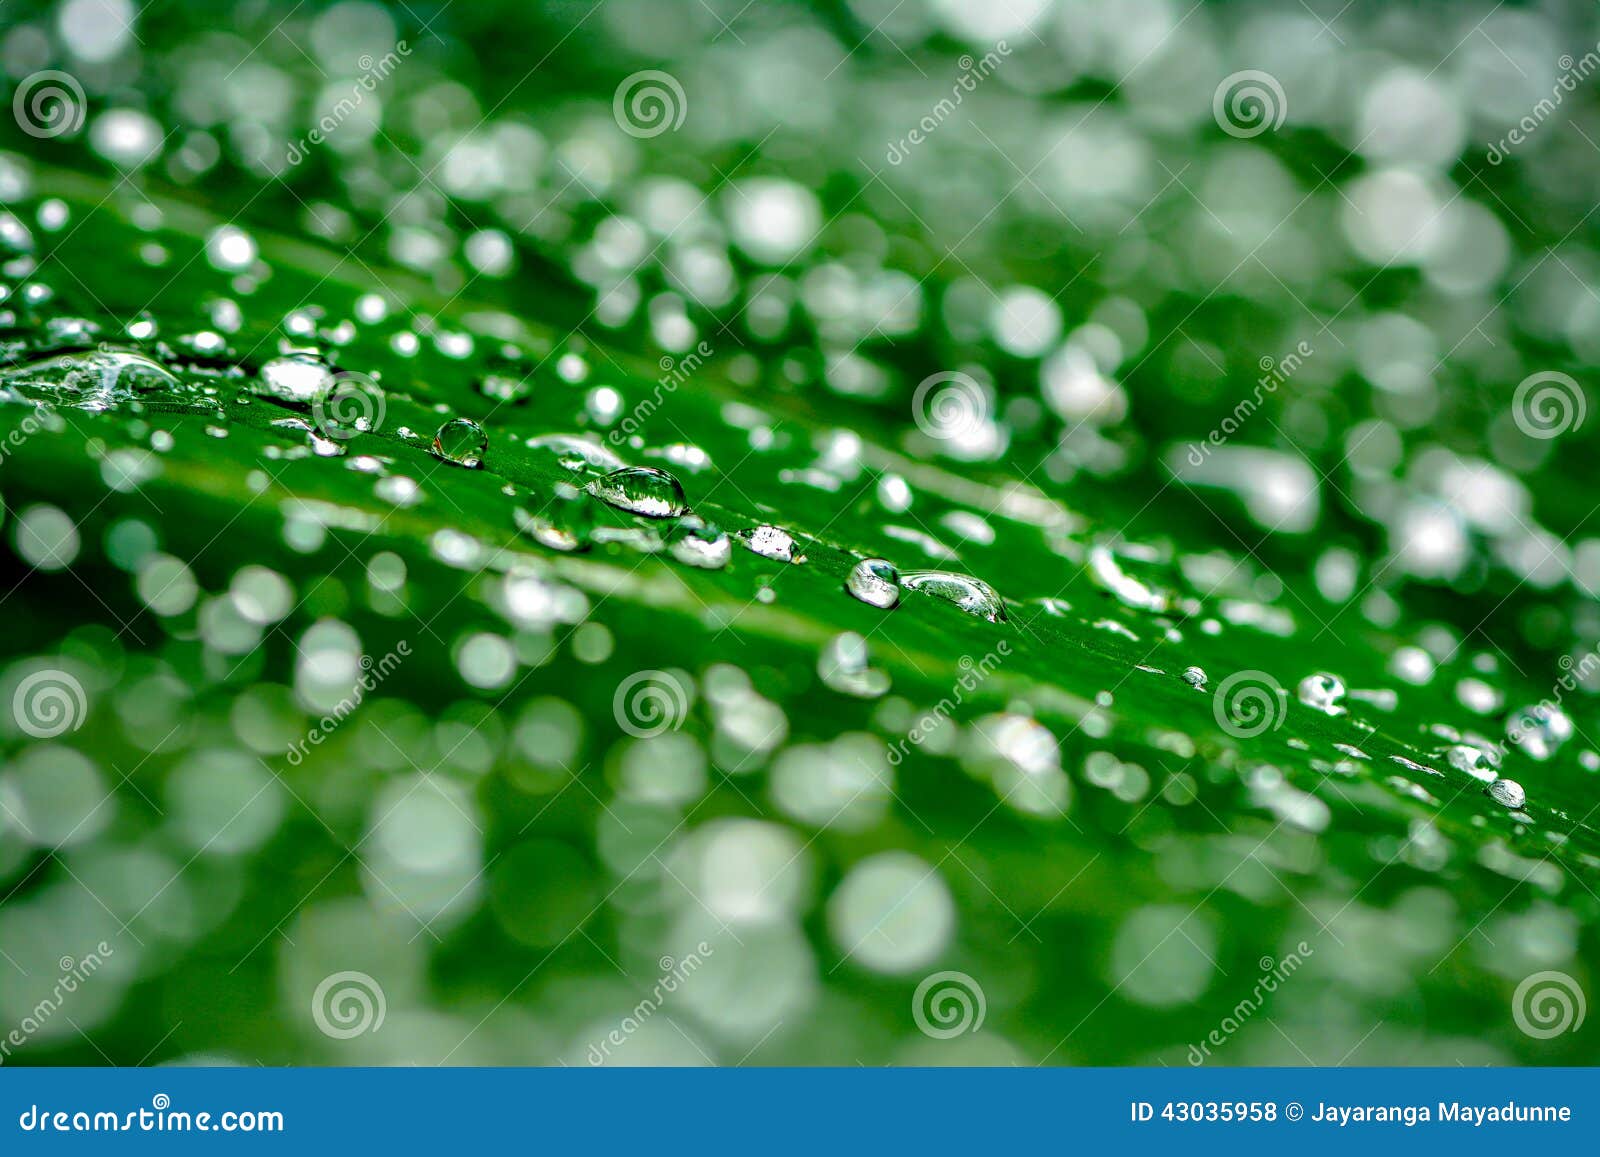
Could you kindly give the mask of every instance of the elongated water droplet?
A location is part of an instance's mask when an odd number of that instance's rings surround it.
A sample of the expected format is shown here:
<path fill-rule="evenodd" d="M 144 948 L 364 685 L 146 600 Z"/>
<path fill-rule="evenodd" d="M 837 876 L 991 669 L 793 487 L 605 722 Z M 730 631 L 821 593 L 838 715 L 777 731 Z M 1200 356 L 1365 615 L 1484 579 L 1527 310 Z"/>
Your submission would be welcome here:
<path fill-rule="evenodd" d="M 991 622 L 1006 622 L 1006 612 L 999 596 L 988 584 L 969 576 L 939 571 L 924 571 L 905 575 L 901 583 L 905 588 L 927 594 L 951 603 L 963 611 Z"/>
<path fill-rule="evenodd" d="M 564 469 L 575 472 L 583 472 L 588 470 L 613 471 L 625 467 L 623 459 L 603 443 L 580 435 L 562 434 L 547 434 L 528 438 L 525 444 L 528 448 L 552 453 Z"/>
<path fill-rule="evenodd" d="M 889 609 L 898 605 L 900 594 L 900 580 L 898 570 L 890 563 L 884 559 L 870 558 L 857 562 L 845 580 L 848 593 L 860 601 L 881 609 Z"/>
<path fill-rule="evenodd" d="M 675 517 L 684 513 L 687 507 L 682 487 L 675 477 L 665 471 L 651 467 L 623 467 L 588 483 L 587 488 L 594 496 L 621 510 L 651 518 Z"/>
<path fill-rule="evenodd" d="M 669 552 L 679 561 L 689 565 L 706 569 L 719 569 L 727 565 L 731 556 L 731 540 L 721 529 L 694 514 L 688 514 L 672 527 L 668 537 Z"/>
<path fill-rule="evenodd" d="M 794 539 L 789 533 L 775 526 L 764 524 L 754 528 L 737 532 L 736 536 L 742 545 L 757 555 L 776 561 L 794 563 Z"/>
<path fill-rule="evenodd" d="M 1520 809 L 1526 804 L 1526 793 L 1522 786 L 1515 781 L 1507 779 L 1498 779 L 1488 785 L 1487 792 L 1498 804 L 1513 809 Z"/>
<path fill-rule="evenodd" d="M 466 418 L 457 418 L 443 424 L 437 432 L 432 445 L 432 452 L 440 458 L 468 468 L 479 468 L 482 463 L 482 456 L 488 445 L 488 435 L 478 423 Z"/>
<path fill-rule="evenodd" d="M 1297 691 L 1299 700 L 1307 706 L 1329 715 L 1346 714 L 1346 708 L 1340 704 L 1346 694 L 1346 688 L 1341 679 L 1329 673 L 1317 673 L 1306 677 L 1299 683 Z"/>

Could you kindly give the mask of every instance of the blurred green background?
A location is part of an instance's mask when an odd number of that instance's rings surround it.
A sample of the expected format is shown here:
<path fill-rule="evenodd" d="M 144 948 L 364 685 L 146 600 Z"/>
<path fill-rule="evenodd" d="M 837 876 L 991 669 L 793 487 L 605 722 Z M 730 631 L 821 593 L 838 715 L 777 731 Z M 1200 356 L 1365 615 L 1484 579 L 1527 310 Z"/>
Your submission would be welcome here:
<path fill-rule="evenodd" d="M 1596 449 L 1600 21 L 1588 5 L 857 0 L 852 4 L 239 2 L 9 1 L 0 13 L 0 65 L 14 100 L 0 127 L 0 607 L 0 1060 L 12 1064 L 1590 1064 L 1599 1054 L 1585 1017 L 1596 937 L 1600 541 L 1587 471 Z M 892 609 L 847 593 L 861 559 L 888 559 L 905 579 Z"/>

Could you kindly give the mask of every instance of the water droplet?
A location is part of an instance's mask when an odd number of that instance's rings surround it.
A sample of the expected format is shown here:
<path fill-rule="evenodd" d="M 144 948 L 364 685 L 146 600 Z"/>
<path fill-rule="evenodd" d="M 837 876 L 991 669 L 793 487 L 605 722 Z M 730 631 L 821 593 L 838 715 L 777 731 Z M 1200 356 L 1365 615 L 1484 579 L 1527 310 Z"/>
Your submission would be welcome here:
<path fill-rule="evenodd" d="M 764 524 L 754 528 L 737 532 L 736 536 L 742 545 L 757 555 L 776 561 L 794 563 L 794 538 L 780 527 Z"/>
<path fill-rule="evenodd" d="M 467 468 L 479 468 L 488 445 L 488 435 L 477 422 L 466 418 L 456 418 L 440 426 L 432 443 L 432 452 L 441 458 Z"/>
<path fill-rule="evenodd" d="M 554 454 L 559 464 L 568 471 L 579 472 L 591 469 L 607 472 L 623 468 L 625 464 L 621 457 L 602 443 L 579 435 L 561 434 L 548 434 L 528 438 L 525 444 L 529 449 L 542 450 Z"/>
<path fill-rule="evenodd" d="M 1522 786 L 1515 781 L 1507 779 L 1498 779 L 1488 785 L 1487 792 L 1498 804 L 1513 809 L 1520 809 L 1526 804 L 1526 793 Z"/>
<path fill-rule="evenodd" d="M 830 689 L 861 698 L 877 698 L 886 693 L 890 686 L 890 680 L 886 672 L 870 667 L 867 643 L 864 637 L 854 632 L 844 632 L 831 639 L 824 647 L 819 655 L 817 668 L 819 676 Z"/>
<path fill-rule="evenodd" d="M 683 514 L 687 508 L 683 490 L 676 478 L 665 471 L 651 467 L 623 467 L 588 483 L 587 488 L 594 496 L 619 509 L 650 518 L 674 517 Z"/>
<path fill-rule="evenodd" d="M 1100 544 L 1091 548 L 1088 560 L 1089 574 L 1096 584 L 1111 594 L 1126 607 L 1162 613 L 1168 609 L 1169 599 L 1124 571 L 1108 545 Z"/>
<path fill-rule="evenodd" d="M 550 501 L 542 511 L 532 514 L 519 509 L 514 513 L 520 531 L 550 549 L 568 552 L 587 548 L 594 523 L 592 501 L 587 493 L 568 483 L 559 483 L 555 488 Z"/>
<path fill-rule="evenodd" d="M 1298 699 L 1307 706 L 1331 716 L 1345 714 L 1347 709 L 1340 704 L 1346 694 L 1345 684 L 1338 677 L 1327 673 L 1317 673 L 1304 678 L 1297 687 Z"/>
<path fill-rule="evenodd" d="M 719 569 L 727 565 L 731 556 L 731 540 L 721 529 L 694 514 L 688 514 L 672 527 L 668 536 L 669 551 L 675 559 L 688 565 L 708 569 Z"/>
<path fill-rule="evenodd" d="M 1181 678 L 1190 685 L 1204 691 L 1207 681 L 1207 674 L 1203 669 L 1197 666 L 1190 666 L 1181 673 Z"/>
<path fill-rule="evenodd" d="M 261 367 L 256 381 L 251 387 L 254 392 L 282 402 L 299 405 L 309 405 L 325 394 L 332 384 L 333 376 L 329 365 L 314 357 L 303 355 L 290 355 L 270 360 Z"/>
<path fill-rule="evenodd" d="M 408 508 L 416 505 L 422 501 L 423 495 L 420 485 L 413 479 L 403 475 L 395 475 L 378 479 L 373 491 L 381 499 L 399 507 Z"/>
<path fill-rule="evenodd" d="M 1444 755 L 1451 766 L 1485 783 L 1493 782 L 1497 778 L 1500 760 L 1498 755 L 1489 750 L 1466 744 L 1449 747 Z"/>
<path fill-rule="evenodd" d="M 904 587 L 950 602 L 966 613 L 981 617 L 991 622 L 1004 622 L 1007 616 L 1002 601 L 996 592 L 981 580 L 949 572 L 926 571 L 907 574 L 902 581 Z"/>
<path fill-rule="evenodd" d="M 490 374 L 479 380 L 478 389 L 485 396 L 497 402 L 510 403 L 517 403 L 528 397 L 532 392 L 531 378 L 519 378 L 506 375 Z"/>
<path fill-rule="evenodd" d="M 889 609 L 898 605 L 900 594 L 900 580 L 898 572 L 892 564 L 883 559 L 869 558 L 860 561 L 853 567 L 846 580 L 846 588 L 849 594 L 860 601 L 881 609 Z"/>
<path fill-rule="evenodd" d="M 1525 708 L 1508 719 L 1506 726 L 1508 737 L 1525 754 L 1536 760 L 1543 761 L 1550 759 L 1575 731 L 1571 718 L 1558 707 L 1541 703 Z"/>

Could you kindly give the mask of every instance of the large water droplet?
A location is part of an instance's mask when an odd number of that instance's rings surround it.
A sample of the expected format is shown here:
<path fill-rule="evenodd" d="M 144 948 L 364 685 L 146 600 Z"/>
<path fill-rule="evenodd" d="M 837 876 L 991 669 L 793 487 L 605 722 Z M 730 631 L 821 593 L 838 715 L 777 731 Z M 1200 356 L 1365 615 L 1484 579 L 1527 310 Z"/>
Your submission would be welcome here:
<path fill-rule="evenodd" d="M 1198 689 L 1204 690 L 1207 683 L 1207 674 L 1203 669 L 1197 666 L 1189 666 L 1181 674 L 1181 678 L 1188 684 Z"/>
<path fill-rule="evenodd" d="M 898 572 L 892 564 L 883 559 L 869 558 L 860 561 L 853 567 L 846 580 L 847 592 L 860 601 L 881 609 L 893 608 L 898 604 L 900 593 L 900 580 Z"/>
<path fill-rule="evenodd" d="M 669 552 L 679 561 L 689 565 L 706 569 L 718 569 L 727 565 L 731 556 L 731 540 L 721 529 L 694 514 L 688 514 L 672 527 L 668 537 Z"/>
<path fill-rule="evenodd" d="M 682 488 L 676 478 L 665 471 L 651 467 L 623 467 L 588 483 L 587 488 L 594 496 L 619 509 L 650 518 L 674 517 L 685 513 L 686 503 Z"/>
<path fill-rule="evenodd" d="M 907 574 L 902 581 L 904 587 L 950 602 L 966 613 L 981 617 L 991 622 L 1004 622 L 1007 617 L 1002 600 L 994 590 L 981 580 L 950 572 L 926 571 Z"/>
<path fill-rule="evenodd" d="M 158 363 L 142 355 L 128 351 L 103 349 L 96 351 L 61 355 L 0 371 L 0 388 L 22 387 L 45 391 L 61 402 L 89 411 L 104 411 L 133 398 L 136 393 L 178 389 L 182 385 L 177 378 Z"/>
<path fill-rule="evenodd" d="M 786 563 L 794 563 L 794 538 L 780 527 L 764 524 L 754 528 L 737 532 L 736 536 L 742 545 L 754 553 L 766 558 Z"/>
<path fill-rule="evenodd" d="M 432 452 L 440 458 L 468 468 L 479 468 L 482 463 L 482 456 L 488 447 L 488 435 L 477 422 L 466 418 L 456 418 L 440 426 L 432 445 Z"/>
<path fill-rule="evenodd" d="M 1346 708 L 1340 704 L 1346 694 L 1346 687 L 1339 677 L 1326 673 L 1316 673 L 1303 679 L 1298 686 L 1297 692 L 1299 700 L 1305 705 L 1328 715 L 1346 714 Z"/>

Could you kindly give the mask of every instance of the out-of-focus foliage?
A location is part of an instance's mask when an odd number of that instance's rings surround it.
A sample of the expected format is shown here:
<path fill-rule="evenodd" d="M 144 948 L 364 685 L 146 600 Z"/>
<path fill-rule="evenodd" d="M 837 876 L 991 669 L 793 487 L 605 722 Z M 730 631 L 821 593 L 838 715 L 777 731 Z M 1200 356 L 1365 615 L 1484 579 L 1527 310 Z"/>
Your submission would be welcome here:
<path fill-rule="evenodd" d="M 1600 549 L 1585 477 L 1600 423 L 1586 421 L 1600 307 L 1594 215 L 1600 27 L 1592 17 L 1478 4 L 1309 6 L 858 0 L 854 3 L 248 4 L 66 0 L 0 12 L 0 65 L 15 96 L 0 161 L 0 468 L 6 631 L 0 658 L 0 1036 L 10 1063 L 1585 1063 L 1596 1059 L 1572 1014 L 1593 983 Z"/>

